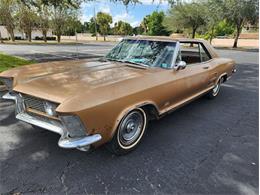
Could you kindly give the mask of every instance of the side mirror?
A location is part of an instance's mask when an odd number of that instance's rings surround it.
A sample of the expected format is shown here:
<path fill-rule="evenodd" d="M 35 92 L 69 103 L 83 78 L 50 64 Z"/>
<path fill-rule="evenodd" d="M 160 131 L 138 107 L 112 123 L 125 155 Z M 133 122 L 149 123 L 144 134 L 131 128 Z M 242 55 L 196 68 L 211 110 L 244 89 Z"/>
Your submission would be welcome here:
<path fill-rule="evenodd" d="M 178 70 L 185 69 L 187 64 L 186 63 L 185 61 L 179 61 L 175 64 L 174 69 L 174 70 Z"/>

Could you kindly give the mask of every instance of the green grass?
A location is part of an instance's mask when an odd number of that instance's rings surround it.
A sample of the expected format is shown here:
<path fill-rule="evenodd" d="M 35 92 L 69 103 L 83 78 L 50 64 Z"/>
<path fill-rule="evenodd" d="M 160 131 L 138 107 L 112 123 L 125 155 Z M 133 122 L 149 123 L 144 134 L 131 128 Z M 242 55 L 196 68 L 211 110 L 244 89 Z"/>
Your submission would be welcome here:
<path fill-rule="evenodd" d="M 17 57 L 4 54 L 0 53 L 0 72 L 16 67 L 29 64 L 36 63 L 33 61 L 28 60 L 21 58 Z"/>

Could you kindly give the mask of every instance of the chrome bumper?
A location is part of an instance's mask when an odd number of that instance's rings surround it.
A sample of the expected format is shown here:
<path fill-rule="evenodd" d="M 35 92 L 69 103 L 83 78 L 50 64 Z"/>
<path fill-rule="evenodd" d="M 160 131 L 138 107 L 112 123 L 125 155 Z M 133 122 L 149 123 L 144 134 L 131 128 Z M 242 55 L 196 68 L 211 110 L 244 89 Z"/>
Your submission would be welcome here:
<path fill-rule="evenodd" d="M 18 94 L 14 95 L 9 92 L 2 96 L 2 99 L 10 100 L 15 101 L 16 107 L 16 118 L 27 123 L 40 127 L 53 132 L 61 135 L 60 140 L 59 138 L 58 144 L 61 148 L 65 148 L 70 149 L 74 148 L 78 149 L 82 151 L 87 151 L 90 147 L 90 145 L 98 141 L 102 138 L 100 134 L 89 135 L 87 136 L 74 138 L 70 138 L 67 133 L 63 126 L 60 122 L 50 121 L 46 121 L 42 120 L 38 117 L 32 116 L 27 113 L 26 112 L 23 105 L 22 101 Z"/>

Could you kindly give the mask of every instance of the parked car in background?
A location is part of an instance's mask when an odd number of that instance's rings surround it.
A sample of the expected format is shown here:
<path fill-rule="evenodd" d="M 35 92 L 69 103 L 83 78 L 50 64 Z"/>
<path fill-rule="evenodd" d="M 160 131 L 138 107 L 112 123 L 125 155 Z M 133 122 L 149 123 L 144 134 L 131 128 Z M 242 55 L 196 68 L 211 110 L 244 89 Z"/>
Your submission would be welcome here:
<path fill-rule="evenodd" d="M 203 95 L 207 95 L 211 99 L 216 97 L 219 93 L 221 84 L 227 81 L 236 70 L 234 61 L 230 59 L 220 58 L 211 46 L 205 40 L 183 39 L 174 39 L 167 37 L 136 36 L 125 38 L 119 43 L 104 57 L 100 59 L 91 59 L 42 63 L 11 69 L 0 74 L 0 80 L 5 83 L 8 91 L 2 98 L 8 100 L 14 100 L 16 105 L 16 118 L 33 125 L 52 131 L 61 135 L 57 145 L 63 148 L 76 148 L 84 151 L 106 144 L 113 153 L 121 155 L 135 149 L 140 142 L 146 130 L 148 122 L 153 119 L 158 119 L 165 114 Z"/>

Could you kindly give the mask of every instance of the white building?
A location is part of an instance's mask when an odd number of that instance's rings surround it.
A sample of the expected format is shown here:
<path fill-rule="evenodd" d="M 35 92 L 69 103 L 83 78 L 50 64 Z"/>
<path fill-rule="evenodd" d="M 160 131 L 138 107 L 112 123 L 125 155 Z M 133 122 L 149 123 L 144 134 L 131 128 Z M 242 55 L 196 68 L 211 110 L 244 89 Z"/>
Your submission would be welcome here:
<path fill-rule="evenodd" d="M 10 36 L 5 26 L 1 25 L 0 24 L 0 28 L 1 36 L 3 39 L 10 38 Z M 26 39 L 26 37 L 25 33 L 20 31 L 16 29 L 14 31 L 14 36 L 16 37 L 20 37 L 22 39 Z M 32 31 L 32 39 L 35 39 L 35 37 L 43 37 L 42 32 L 39 30 L 36 29 Z M 47 33 L 47 37 L 51 37 L 53 36 L 52 31 L 53 30 L 49 30 Z"/>

